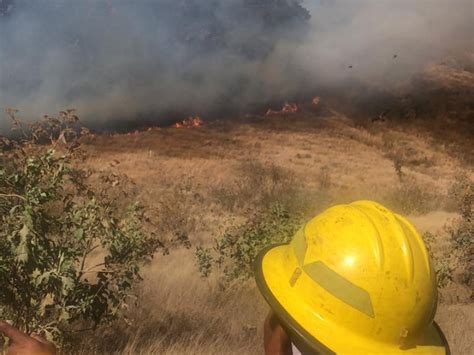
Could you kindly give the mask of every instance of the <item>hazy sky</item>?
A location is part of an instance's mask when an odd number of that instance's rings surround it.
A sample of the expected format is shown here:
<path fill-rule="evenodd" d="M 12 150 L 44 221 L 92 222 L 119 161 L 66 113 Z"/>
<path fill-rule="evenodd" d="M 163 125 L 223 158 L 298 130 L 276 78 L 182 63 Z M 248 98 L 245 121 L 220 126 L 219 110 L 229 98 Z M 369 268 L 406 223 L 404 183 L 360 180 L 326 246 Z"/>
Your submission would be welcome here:
<path fill-rule="evenodd" d="M 260 102 L 283 99 L 325 85 L 338 85 L 348 79 L 357 79 L 372 85 L 391 86 L 406 82 L 428 63 L 473 49 L 473 2 L 465 0 L 326 0 L 301 2 L 311 15 L 305 26 L 305 13 L 293 0 L 253 1 L 261 6 L 249 11 L 242 5 L 252 0 L 42 0 L 14 0 L 12 11 L 0 19 L 0 108 L 15 107 L 27 118 L 31 119 L 72 107 L 78 109 L 80 118 L 88 125 L 106 121 L 112 124 L 118 120 L 135 120 L 139 115 L 151 117 L 157 121 L 165 120 L 168 114 L 176 111 L 202 113 L 219 108 L 245 108 Z M 0 117 L 0 130 L 9 125 L 5 117 Z"/>

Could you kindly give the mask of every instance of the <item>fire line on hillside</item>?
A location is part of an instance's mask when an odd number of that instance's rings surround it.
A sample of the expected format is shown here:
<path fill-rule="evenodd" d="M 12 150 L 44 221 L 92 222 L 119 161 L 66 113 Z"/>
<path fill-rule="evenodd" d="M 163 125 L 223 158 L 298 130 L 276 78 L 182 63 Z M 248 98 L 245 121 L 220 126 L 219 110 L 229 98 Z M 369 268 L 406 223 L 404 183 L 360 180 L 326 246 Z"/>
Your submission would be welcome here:
<path fill-rule="evenodd" d="M 198 116 L 191 116 L 181 121 L 183 122 L 179 122 L 174 125 L 175 128 L 185 128 L 198 127 L 202 125 L 203 123 L 202 119 Z"/>
<path fill-rule="evenodd" d="M 282 109 L 278 111 L 270 109 L 269 108 L 265 114 L 265 116 L 279 115 L 284 114 L 290 114 L 295 113 L 299 111 L 299 108 L 297 104 L 293 103 L 285 103 L 282 108 Z"/>

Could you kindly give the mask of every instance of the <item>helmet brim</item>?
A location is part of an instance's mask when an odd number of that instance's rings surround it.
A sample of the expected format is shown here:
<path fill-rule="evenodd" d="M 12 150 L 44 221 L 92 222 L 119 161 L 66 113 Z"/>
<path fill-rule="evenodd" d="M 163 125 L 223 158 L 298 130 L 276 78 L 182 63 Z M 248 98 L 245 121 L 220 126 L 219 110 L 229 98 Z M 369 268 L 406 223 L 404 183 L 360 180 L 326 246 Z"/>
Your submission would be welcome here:
<path fill-rule="evenodd" d="M 288 248 L 288 244 L 279 244 L 269 246 L 261 251 L 257 256 L 254 265 L 255 278 L 258 288 L 266 301 L 289 332 L 292 340 L 305 349 L 305 353 L 316 354 L 358 353 L 373 354 L 378 354 L 382 351 L 386 354 L 451 354 L 445 336 L 435 322 L 422 334 L 418 336 L 420 341 L 408 348 L 402 349 L 398 346 L 378 342 L 358 335 L 344 328 L 325 321 L 323 317 L 319 317 L 317 309 L 304 309 L 304 305 L 294 308 L 295 303 L 302 303 L 288 281 L 293 270 L 288 270 L 284 262 Z M 312 312 L 314 315 L 308 323 L 308 316 Z"/>

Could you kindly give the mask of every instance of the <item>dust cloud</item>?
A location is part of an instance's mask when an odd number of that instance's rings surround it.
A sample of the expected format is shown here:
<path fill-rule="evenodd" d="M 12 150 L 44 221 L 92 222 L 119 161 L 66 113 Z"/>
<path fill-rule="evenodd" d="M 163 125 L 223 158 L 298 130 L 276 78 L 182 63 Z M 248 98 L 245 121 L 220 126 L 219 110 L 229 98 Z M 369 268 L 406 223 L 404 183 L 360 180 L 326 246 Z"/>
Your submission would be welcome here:
<path fill-rule="evenodd" d="M 246 112 L 268 102 L 289 99 L 317 91 L 319 87 L 343 85 L 348 80 L 357 80 L 372 85 L 394 86 L 407 81 L 428 63 L 472 49 L 472 2 L 464 0 L 441 1 L 435 0 L 406 1 L 370 0 L 355 1 L 341 0 L 300 1 L 294 0 L 143 0 L 137 1 L 115 0 L 44 0 L 0 0 L 0 108 L 17 107 L 24 119 L 36 119 L 45 114 L 54 114 L 63 108 L 76 108 L 85 125 L 100 127 L 143 121 L 160 124 L 177 115 L 194 114 L 210 115 L 225 111 Z M 9 127 L 8 118 L 0 116 L 0 131 Z"/>

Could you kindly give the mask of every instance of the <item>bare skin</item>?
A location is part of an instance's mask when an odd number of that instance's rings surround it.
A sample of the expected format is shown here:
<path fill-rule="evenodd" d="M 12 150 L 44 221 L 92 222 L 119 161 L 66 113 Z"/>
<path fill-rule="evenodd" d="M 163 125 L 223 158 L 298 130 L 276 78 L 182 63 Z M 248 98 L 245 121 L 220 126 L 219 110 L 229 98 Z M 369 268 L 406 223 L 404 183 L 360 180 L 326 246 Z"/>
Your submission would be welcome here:
<path fill-rule="evenodd" d="M 38 335 L 32 335 L 30 336 L 22 332 L 14 327 L 3 321 L 0 321 L 0 332 L 10 339 L 10 343 L 6 355 L 56 355 L 56 349 L 54 345 Z"/>
<path fill-rule="evenodd" d="M 292 355 L 292 351 L 291 342 L 290 338 L 283 327 L 281 325 L 278 319 L 273 312 L 270 312 L 265 320 L 264 325 L 264 345 L 265 355 Z"/>

